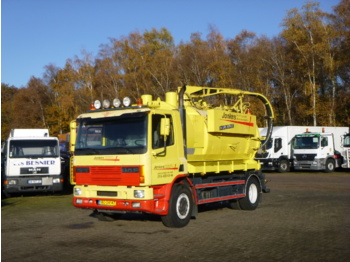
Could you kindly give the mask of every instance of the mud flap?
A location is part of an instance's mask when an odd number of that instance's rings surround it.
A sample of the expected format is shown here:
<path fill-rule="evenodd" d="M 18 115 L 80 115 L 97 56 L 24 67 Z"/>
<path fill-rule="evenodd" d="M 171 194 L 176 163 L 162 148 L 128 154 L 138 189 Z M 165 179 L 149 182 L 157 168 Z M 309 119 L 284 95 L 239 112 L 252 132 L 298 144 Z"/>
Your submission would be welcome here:
<path fill-rule="evenodd" d="M 258 172 L 257 170 L 257 174 L 260 180 L 262 191 L 264 193 L 270 193 L 270 189 L 266 187 L 266 183 L 269 181 L 265 178 L 265 176 L 260 169 Z"/>

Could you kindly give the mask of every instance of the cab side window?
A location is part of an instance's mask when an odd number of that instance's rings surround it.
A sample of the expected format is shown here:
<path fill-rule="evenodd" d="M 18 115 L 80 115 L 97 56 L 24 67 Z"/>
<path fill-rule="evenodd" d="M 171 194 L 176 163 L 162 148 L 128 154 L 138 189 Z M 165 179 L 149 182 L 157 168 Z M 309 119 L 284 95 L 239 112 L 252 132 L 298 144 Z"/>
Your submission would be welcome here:
<path fill-rule="evenodd" d="M 280 138 L 276 138 L 275 140 L 274 151 L 275 153 L 279 151 L 282 147 L 282 139 Z"/>
<path fill-rule="evenodd" d="M 173 121 L 172 123 L 172 120 L 171 115 L 160 115 L 156 114 L 152 116 L 152 147 L 153 149 L 162 148 L 164 147 L 164 137 L 160 135 L 160 125 L 161 119 L 165 117 L 170 118 L 170 133 L 168 137 L 167 135 L 166 142 L 166 146 L 169 146 L 174 144 Z"/>

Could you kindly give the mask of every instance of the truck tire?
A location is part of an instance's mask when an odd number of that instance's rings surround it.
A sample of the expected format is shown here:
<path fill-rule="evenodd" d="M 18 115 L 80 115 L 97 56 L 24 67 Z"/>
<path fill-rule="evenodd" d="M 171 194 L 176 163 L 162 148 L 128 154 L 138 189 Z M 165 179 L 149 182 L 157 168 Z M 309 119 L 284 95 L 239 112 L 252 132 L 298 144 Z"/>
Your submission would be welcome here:
<path fill-rule="evenodd" d="M 247 180 L 246 191 L 246 195 L 243 199 L 239 199 L 239 205 L 242 210 L 255 210 L 258 206 L 262 196 L 261 187 L 259 182 L 257 178 L 255 177 L 250 177 L 248 181 Z"/>
<path fill-rule="evenodd" d="M 288 172 L 290 168 L 289 163 L 289 161 L 285 159 L 283 159 L 279 161 L 278 172 L 282 173 L 287 172 Z"/>
<path fill-rule="evenodd" d="M 325 170 L 323 170 L 327 173 L 334 172 L 335 168 L 335 163 L 333 159 L 327 159 L 326 161 Z"/>
<path fill-rule="evenodd" d="M 168 214 L 161 217 L 164 225 L 168 227 L 174 227 L 178 228 L 186 226 L 189 222 L 191 218 L 193 206 L 193 200 L 192 195 L 190 189 L 186 186 L 182 184 L 174 184 L 170 199 Z"/>

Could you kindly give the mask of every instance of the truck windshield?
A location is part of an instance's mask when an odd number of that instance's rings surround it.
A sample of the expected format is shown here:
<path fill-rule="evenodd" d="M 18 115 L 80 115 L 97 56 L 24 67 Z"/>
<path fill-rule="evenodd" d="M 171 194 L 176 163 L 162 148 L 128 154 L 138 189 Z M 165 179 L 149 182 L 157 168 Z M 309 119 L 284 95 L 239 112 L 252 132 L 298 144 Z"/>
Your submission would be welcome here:
<path fill-rule="evenodd" d="M 75 150 L 75 155 L 105 155 L 128 154 L 142 154 L 146 152 L 147 148 L 147 114 L 143 113 L 135 113 L 133 114 L 125 114 L 121 116 L 95 119 L 91 118 L 85 118 L 78 120 L 78 131 Z"/>
<path fill-rule="evenodd" d="M 12 158 L 50 158 L 59 156 L 59 149 L 57 140 L 11 140 L 9 146 L 9 157 Z"/>
<path fill-rule="evenodd" d="M 294 149 L 317 149 L 319 146 L 320 137 L 318 136 L 296 136 L 293 144 Z"/>

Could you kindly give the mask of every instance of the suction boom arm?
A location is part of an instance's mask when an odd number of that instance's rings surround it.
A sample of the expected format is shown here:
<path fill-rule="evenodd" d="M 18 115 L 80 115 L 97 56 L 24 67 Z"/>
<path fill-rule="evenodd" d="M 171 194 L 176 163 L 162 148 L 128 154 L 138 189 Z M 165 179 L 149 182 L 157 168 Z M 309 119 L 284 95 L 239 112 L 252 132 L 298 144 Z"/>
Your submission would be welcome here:
<path fill-rule="evenodd" d="M 224 94 L 239 96 L 240 98 L 241 105 L 243 104 L 242 99 L 245 96 L 251 96 L 260 99 L 263 103 L 265 107 L 268 116 L 264 116 L 267 121 L 268 128 L 265 142 L 260 146 L 262 147 L 267 143 L 270 138 L 272 133 L 273 125 L 274 114 L 272 106 L 267 98 L 263 94 L 253 92 L 245 91 L 237 89 L 221 88 L 200 87 L 194 86 L 188 86 L 184 85 L 180 90 L 179 96 L 180 106 L 180 110 L 184 107 L 183 102 L 183 96 L 185 92 L 189 97 L 194 98 L 198 98 L 211 96 L 215 95 Z"/>

